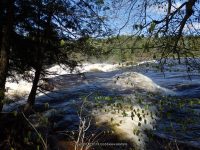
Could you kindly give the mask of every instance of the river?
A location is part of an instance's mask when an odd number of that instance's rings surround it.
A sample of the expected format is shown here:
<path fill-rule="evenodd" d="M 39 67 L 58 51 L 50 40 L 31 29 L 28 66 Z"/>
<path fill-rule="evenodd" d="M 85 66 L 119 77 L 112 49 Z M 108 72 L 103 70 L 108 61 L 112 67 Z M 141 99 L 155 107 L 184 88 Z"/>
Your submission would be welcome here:
<path fill-rule="evenodd" d="M 143 95 L 145 103 L 152 100 L 151 105 L 149 105 L 153 111 L 152 112 L 158 112 L 160 113 L 159 117 L 155 116 L 156 120 L 150 119 L 156 127 L 155 129 L 150 124 L 146 127 L 145 123 L 141 124 L 141 129 L 144 126 L 158 136 L 169 139 L 175 139 L 180 142 L 188 144 L 198 148 L 200 147 L 200 76 L 199 72 L 185 65 L 180 65 L 168 59 L 168 63 L 164 65 L 164 72 L 160 72 L 158 63 L 154 62 L 142 63 L 138 65 L 130 66 L 111 71 L 107 70 L 106 72 L 96 70 L 86 72 L 80 75 L 76 74 L 66 74 L 54 77 L 52 81 L 55 85 L 57 89 L 45 96 L 45 95 L 37 97 L 36 106 L 41 106 L 48 102 L 49 110 L 44 113 L 47 116 L 51 116 L 54 112 L 55 130 L 72 130 L 78 127 L 79 123 L 77 112 L 82 102 L 83 96 L 88 96 L 89 102 L 93 103 L 93 102 L 96 97 L 104 97 L 103 102 L 111 96 L 114 100 L 111 101 L 116 104 L 116 97 L 130 97 L 134 99 L 136 94 Z M 127 111 L 127 116 L 129 116 L 129 120 L 124 120 L 121 126 L 113 129 L 113 130 L 120 129 L 120 134 L 125 133 L 125 138 L 130 139 L 137 140 L 142 138 L 136 138 L 134 134 L 126 135 L 134 130 L 132 124 L 129 129 L 128 127 L 131 122 L 128 109 Z M 112 116 L 109 112 L 100 113 L 100 111 L 97 112 L 98 107 L 94 109 L 90 107 L 90 111 L 93 115 L 98 114 L 96 119 L 100 124 L 104 122 L 109 122 L 112 117 L 117 118 L 118 113 Z M 15 104 L 9 104 L 11 105 L 3 107 L 5 111 L 9 111 L 9 109 L 16 109 Z M 143 105 L 132 103 L 128 105 L 136 104 L 132 107 L 140 107 L 142 112 Z M 150 93 L 153 93 L 150 98 L 145 97 Z M 140 140 L 139 144 L 144 144 L 144 141 Z M 127 117 L 121 116 L 119 118 L 125 118 Z M 138 123 L 140 121 L 135 118 Z M 116 118 L 116 122 L 120 120 Z M 134 126 L 138 126 L 137 122 Z M 156 105 L 155 110 L 153 105 Z M 94 103 L 92 107 L 96 105 Z"/>

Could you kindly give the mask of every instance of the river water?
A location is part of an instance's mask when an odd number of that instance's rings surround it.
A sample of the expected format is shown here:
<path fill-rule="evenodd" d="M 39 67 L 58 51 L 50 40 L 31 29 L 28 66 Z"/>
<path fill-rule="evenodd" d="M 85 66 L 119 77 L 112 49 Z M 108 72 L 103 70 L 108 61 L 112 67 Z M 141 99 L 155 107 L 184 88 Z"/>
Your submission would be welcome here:
<path fill-rule="evenodd" d="M 45 113 L 47 117 L 54 109 L 57 113 L 54 112 L 56 117 L 55 122 L 56 123 L 55 128 L 58 130 L 70 130 L 77 127 L 79 119 L 77 115 L 78 108 L 80 108 L 80 104 L 77 108 L 77 104 L 81 103 L 83 96 L 88 96 L 89 94 L 105 96 L 109 96 L 113 97 L 118 96 L 126 97 L 132 95 L 137 91 L 137 93 L 152 93 L 156 94 L 150 99 L 154 99 L 154 103 L 158 104 L 163 97 L 163 101 L 167 101 L 167 97 L 169 97 L 170 104 L 163 104 L 163 109 L 157 108 L 162 115 L 156 120 L 156 129 L 153 130 L 153 133 L 161 137 L 169 139 L 175 139 L 178 141 L 192 145 L 196 147 L 200 147 L 200 76 L 199 72 L 185 65 L 175 65 L 169 61 L 164 67 L 164 72 L 160 71 L 157 63 L 146 63 L 138 65 L 105 72 L 98 71 L 94 72 L 87 72 L 83 75 L 79 75 L 69 74 L 58 76 L 53 79 L 53 82 L 58 89 L 53 92 L 48 94 L 48 96 L 38 96 L 36 104 L 38 106 L 48 103 L 51 109 Z M 90 100 L 91 101 L 94 99 L 94 95 Z M 7 109 L 11 107 L 6 107 Z M 128 137 L 131 138 L 132 135 Z"/>

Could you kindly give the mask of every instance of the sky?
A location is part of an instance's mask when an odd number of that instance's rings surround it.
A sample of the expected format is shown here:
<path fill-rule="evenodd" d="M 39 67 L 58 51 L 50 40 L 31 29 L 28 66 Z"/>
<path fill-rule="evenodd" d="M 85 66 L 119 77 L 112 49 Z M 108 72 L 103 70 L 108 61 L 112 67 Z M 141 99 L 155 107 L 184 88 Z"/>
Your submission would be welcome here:
<path fill-rule="evenodd" d="M 133 25 L 140 22 L 141 20 L 137 19 L 142 15 L 144 16 L 144 13 L 141 13 L 141 8 L 139 7 L 138 9 L 138 5 L 140 5 L 142 1 L 143 0 L 135 0 L 136 1 L 136 2 L 133 8 L 131 7 L 133 3 L 135 1 L 133 0 L 131 0 L 132 3 L 128 3 L 131 2 L 128 0 L 121 0 L 121 1 L 126 2 L 120 5 L 120 0 L 118 0 L 119 2 L 115 5 L 118 5 L 118 8 L 116 8 L 110 7 L 110 10 L 106 11 L 104 15 L 109 17 L 109 19 L 108 23 L 110 26 L 115 32 L 115 34 L 126 35 L 134 34 L 136 32 L 133 28 Z M 153 20 L 160 20 L 165 14 L 166 16 L 167 5 L 162 7 L 161 8 L 159 4 L 158 6 L 152 5 L 151 7 L 147 8 L 147 15 L 146 13 L 147 22 L 151 22 Z M 198 21 L 193 22 L 193 24 L 189 23 L 185 26 L 184 31 L 186 31 L 190 30 L 194 31 L 193 27 L 194 28 L 197 28 L 195 29 L 200 30 L 200 22 L 199 24 L 200 16 Z M 172 12 L 177 8 L 183 3 L 187 1 L 188 0 L 176 0 L 172 8 Z M 114 0 L 105 0 L 105 4 L 110 5 L 111 7 L 111 2 Z M 196 6 L 195 4 L 195 9 L 199 10 L 199 4 L 197 4 Z M 194 15 L 199 15 L 200 13 L 200 9 L 199 11 L 195 11 L 196 14 Z M 151 4 L 155 0 L 149 0 L 148 3 Z M 185 7 L 184 8 L 183 6 L 182 11 L 185 11 Z M 166 0 L 162 0 L 164 1 Z"/>

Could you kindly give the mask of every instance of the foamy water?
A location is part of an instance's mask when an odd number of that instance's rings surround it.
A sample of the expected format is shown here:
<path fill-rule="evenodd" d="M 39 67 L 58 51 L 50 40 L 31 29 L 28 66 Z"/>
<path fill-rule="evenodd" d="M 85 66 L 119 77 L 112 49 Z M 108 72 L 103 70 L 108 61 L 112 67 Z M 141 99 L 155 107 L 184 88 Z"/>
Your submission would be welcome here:
<path fill-rule="evenodd" d="M 133 107 L 131 109 L 125 108 L 118 111 L 117 109 L 112 107 L 106 106 L 99 110 L 94 110 L 93 113 L 95 117 L 97 125 L 105 123 L 109 125 L 116 135 L 118 135 L 120 139 L 125 140 L 131 141 L 138 149 L 145 149 L 145 142 L 149 140 L 148 139 L 145 134 L 144 130 L 153 130 L 153 126 L 156 122 L 157 117 L 155 115 L 155 111 L 156 111 L 155 107 L 148 108 L 147 110 L 139 105 L 135 104 L 136 105 L 129 105 Z M 124 117 L 123 112 L 124 110 L 126 114 Z M 103 110 L 107 109 L 108 111 L 106 112 Z M 142 116 L 138 116 L 139 113 Z M 132 110 L 136 110 L 135 112 Z"/>
<path fill-rule="evenodd" d="M 89 72 L 96 72 L 100 71 L 103 72 L 107 72 L 117 70 L 121 68 L 125 64 L 117 64 L 99 63 L 95 63 L 93 64 L 89 63 L 85 63 L 77 67 L 72 71 L 70 69 L 63 65 L 55 65 L 47 69 L 47 70 L 49 73 L 50 74 L 45 77 L 48 78 L 53 78 L 57 76 L 68 74 L 73 74 Z M 31 89 L 32 85 L 32 83 L 25 80 L 21 76 L 16 74 L 15 76 L 17 81 L 17 82 L 12 80 L 11 78 L 8 78 L 6 84 L 6 90 L 7 88 L 6 96 L 10 98 L 19 97 L 24 97 L 26 98 Z M 140 64 L 149 63 L 153 63 L 156 61 L 154 60 L 150 61 L 139 62 L 138 65 Z M 32 71 L 29 71 L 28 74 L 33 75 L 34 73 L 33 69 Z M 41 93 L 40 95 L 42 95 Z"/>
<path fill-rule="evenodd" d="M 137 90 L 154 93 L 159 95 L 182 96 L 199 96 L 199 76 L 195 75 L 192 81 L 182 77 L 184 71 L 171 71 L 165 72 L 165 78 L 162 73 L 147 66 L 148 72 L 144 72 L 146 63 L 158 63 L 155 61 L 150 61 L 146 62 L 142 62 L 127 68 L 121 66 L 128 66 L 125 64 L 93 64 L 84 64 L 78 67 L 72 72 L 62 66 L 55 65 L 48 69 L 51 73 L 55 73 L 46 77 L 51 78 L 57 82 L 59 81 L 63 85 L 55 91 L 62 94 L 54 93 L 49 93 L 53 98 L 55 100 L 50 100 L 45 96 L 39 96 L 36 102 L 39 103 L 48 102 L 50 106 L 59 110 L 65 110 L 61 113 L 68 117 L 67 111 L 71 110 L 70 114 L 73 116 L 77 115 L 77 109 L 73 110 L 71 100 L 75 101 L 79 101 L 82 96 L 97 92 L 103 95 L 120 96 L 130 95 L 129 99 L 134 102 L 137 100 L 133 93 Z M 121 111 L 117 112 L 109 111 L 104 112 L 104 109 L 111 109 L 107 106 L 103 106 L 102 111 L 93 109 L 93 113 L 96 120 L 97 124 L 107 124 L 121 137 L 131 141 L 142 149 L 143 149 L 146 138 L 144 131 L 146 129 L 152 129 L 154 123 L 160 123 L 155 120 L 156 116 L 155 115 L 156 109 L 152 108 L 144 109 L 142 106 L 132 103 L 132 109 L 139 110 L 140 113 L 146 115 L 146 120 L 144 123 L 144 119 L 140 120 L 138 116 L 131 117 L 132 110 L 128 109 L 125 110 L 127 115 L 123 116 Z M 31 88 L 31 84 L 23 81 L 25 80 L 20 80 L 18 85 L 17 83 L 7 82 L 7 86 L 14 90 L 18 90 L 18 93 L 26 91 L 27 93 Z M 84 79 L 77 75 L 73 75 L 77 73 L 85 73 Z M 62 126 L 65 126 L 65 120 L 58 120 L 58 127 L 61 121 Z M 153 116 L 148 116 L 147 112 L 149 115 L 151 110 Z M 190 86 L 191 83 L 196 83 L 195 86 Z M 167 119 L 165 125 L 170 125 Z M 177 115 L 180 113 L 178 112 L 173 115 Z M 73 119 L 66 118 L 70 120 L 73 122 Z M 135 134 L 139 132 L 139 136 Z M 76 112 L 72 115 L 71 112 Z M 188 93 L 184 90 L 190 91 Z M 142 66 L 136 67 L 138 65 Z"/>
<path fill-rule="evenodd" d="M 165 95 L 169 95 L 174 96 L 177 94 L 171 90 L 161 87 L 153 81 L 153 80 L 146 76 L 140 73 L 134 72 L 128 72 L 121 74 L 117 75 L 114 77 L 114 81 L 116 84 L 117 85 L 126 88 L 141 89 L 145 91 L 156 93 L 159 93 Z"/>

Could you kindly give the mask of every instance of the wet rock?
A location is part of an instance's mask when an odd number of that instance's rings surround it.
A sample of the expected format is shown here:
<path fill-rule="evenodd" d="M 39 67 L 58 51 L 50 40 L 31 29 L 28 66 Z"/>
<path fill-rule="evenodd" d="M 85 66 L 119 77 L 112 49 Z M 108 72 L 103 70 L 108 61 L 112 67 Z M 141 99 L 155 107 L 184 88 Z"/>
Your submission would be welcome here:
<path fill-rule="evenodd" d="M 47 91 L 51 91 L 54 90 L 55 85 L 54 84 L 52 79 L 48 78 L 43 78 L 41 83 L 40 84 L 40 88 L 41 88 Z"/>

